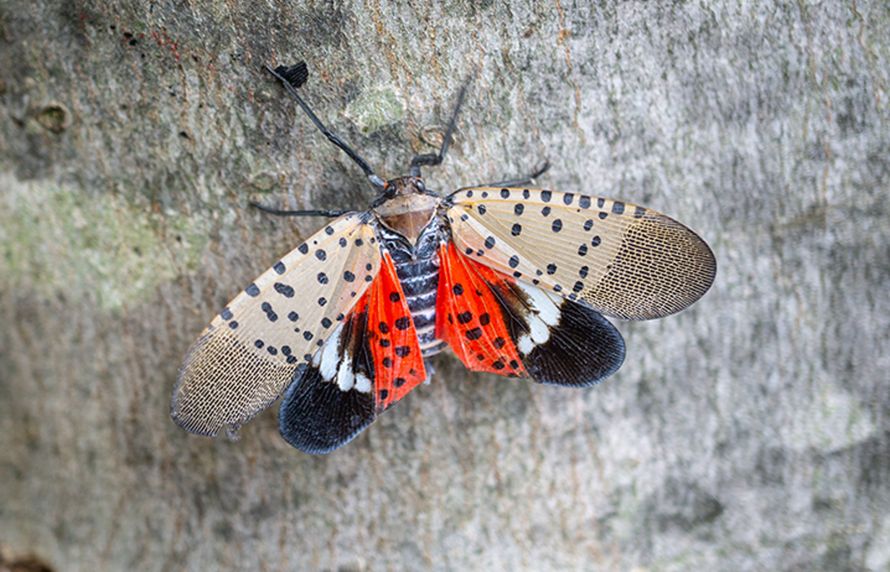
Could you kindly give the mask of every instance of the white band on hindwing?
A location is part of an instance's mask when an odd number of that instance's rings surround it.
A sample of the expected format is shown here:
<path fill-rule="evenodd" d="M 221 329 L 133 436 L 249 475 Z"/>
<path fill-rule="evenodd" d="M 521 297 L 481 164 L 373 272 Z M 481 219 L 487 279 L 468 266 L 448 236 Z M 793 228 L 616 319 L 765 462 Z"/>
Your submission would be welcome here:
<path fill-rule="evenodd" d="M 558 324 L 560 317 L 559 305 L 563 302 L 560 298 L 539 288 L 517 281 L 516 285 L 525 294 L 530 311 L 524 315 L 530 332 L 519 337 L 516 344 L 518 350 L 524 355 L 528 355 L 535 347 L 548 341 L 550 337 L 550 327 Z"/>

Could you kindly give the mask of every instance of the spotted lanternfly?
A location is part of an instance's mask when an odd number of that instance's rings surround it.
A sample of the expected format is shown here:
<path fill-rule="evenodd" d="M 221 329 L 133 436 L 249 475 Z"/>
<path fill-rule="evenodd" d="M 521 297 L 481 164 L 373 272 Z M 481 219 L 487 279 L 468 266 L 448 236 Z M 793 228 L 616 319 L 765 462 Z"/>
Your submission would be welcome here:
<path fill-rule="evenodd" d="M 348 442 L 430 375 L 425 359 L 449 346 L 468 369 L 562 386 L 589 387 L 615 372 L 624 361 L 625 345 L 621 335 L 603 315 L 632 320 L 660 318 L 686 308 L 706 292 L 715 278 L 716 262 L 707 244 L 684 225 L 646 207 L 585 194 L 528 188 L 531 178 L 461 189 L 443 197 L 425 187 L 420 167 L 440 164 L 449 146 L 464 93 L 461 89 L 439 153 L 414 156 L 407 176 L 383 181 L 360 156 L 323 125 L 296 91 L 307 79 L 305 63 L 290 67 L 268 68 L 323 134 L 357 163 L 380 194 L 365 211 L 282 211 L 254 205 L 273 214 L 292 216 L 330 216 L 333 220 L 261 275 L 222 310 L 187 353 L 172 397 L 172 418 L 186 430 L 213 436 L 221 430 L 233 431 L 284 394 L 278 415 L 281 434 L 293 447 L 309 453 L 327 453 Z"/>

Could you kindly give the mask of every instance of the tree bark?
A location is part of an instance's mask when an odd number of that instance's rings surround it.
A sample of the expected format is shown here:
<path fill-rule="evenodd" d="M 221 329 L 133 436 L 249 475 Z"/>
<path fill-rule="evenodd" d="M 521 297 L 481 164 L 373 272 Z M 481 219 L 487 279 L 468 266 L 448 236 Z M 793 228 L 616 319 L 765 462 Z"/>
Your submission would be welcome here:
<path fill-rule="evenodd" d="M 31 555 L 59 570 L 360 570 L 421 569 L 886 570 L 890 565 L 890 233 L 888 96 L 890 8 L 879 0 L 832 2 L 531 2 L 309 1 L 260 3 L 7 0 L 0 7 L 0 549 L 7 560 Z M 170 393 L 185 350 L 223 303 L 317 227 L 319 220 L 277 220 L 247 207 L 249 199 L 284 208 L 365 208 L 374 195 L 359 170 L 316 131 L 260 66 L 308 61 L 307 100 L 384 176 L 403 175 L 412 154 L 434 150 L 460 85 L 473 79 L 451 153 L 440 168 L 426 170 L 427 186 L 441 191 L 521 175 L 549 159 L 553 166 L 541 185 L 642 203 L 687 223 L 711 244 L 718 259 L 718 281 L 689 311 L 655 322 L 617 324 L 627 340 L 628 359 L 617 375 L 593 390 L 560 389 L 465 372 L 453 356 L 436 357 L 437 374 L 350 444 L 326 458 L 299 454 L 278 437 L 274 407 L 243 428 L 238 442 L 189 436 L 168 419 Z"/>

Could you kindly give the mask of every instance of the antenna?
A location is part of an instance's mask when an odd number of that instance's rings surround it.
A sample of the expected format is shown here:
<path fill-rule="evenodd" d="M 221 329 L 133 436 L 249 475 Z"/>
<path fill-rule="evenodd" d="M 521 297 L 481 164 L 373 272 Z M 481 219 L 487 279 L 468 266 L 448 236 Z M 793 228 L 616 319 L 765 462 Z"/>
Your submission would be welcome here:
<path fill-rule="evenodd" d="M 465 96 L 470 80 L 467 80 L 461 88 L 457 97 L 457 101 L 448 124 L 443 141 L 438 153 L 423 154 L 415 156 L 411 161 L 409 175 L 417 177 L 421 176 L 420 166 L 433 166 L 441 164 L 452 140 L 453 133 L 456 127 L 457 118 L 464 100 Z"/>
<path fill-rule="evenodd" d="M 297 88 L 301 87 L 306 81 L 308 77 L 308 70 L 305 62 L 301 61 L 293 66 L 280 66 L 273 68 L 266 64 L 264 68 L 280 81 L 286 90 L 296 101 L 317 128 L 325 135 L 328 140 L 347 154 L 363 171 L 373 186 L 383 190 L 387 184 L 375 174 L 366 161 L 351 148 L 335 133 L 329 130 L 320 120 L 297 92 Z"/>

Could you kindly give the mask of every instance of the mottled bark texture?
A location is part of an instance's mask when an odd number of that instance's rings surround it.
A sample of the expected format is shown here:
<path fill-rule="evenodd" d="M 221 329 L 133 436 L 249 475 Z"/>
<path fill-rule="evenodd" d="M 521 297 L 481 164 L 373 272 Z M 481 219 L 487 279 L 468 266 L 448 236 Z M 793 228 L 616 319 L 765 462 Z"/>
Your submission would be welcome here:
<path fill-rule="evenodd" d="M 0 543 L 7 558 L 31 554 L 60 570 L 357 570 L 418 569 L 885 570 L 890 564 L 890 232 L 888 94 L 890 8 L 881 0 L 822 2 L 432 2 L 408 1 L 188 2 L 3 0 L 0 13 Z M 717 282 L 707 296 L 685 313 L 655 322 L 618 324 L 628 343 L 624 369 L 600 387 L 576 392 L 466 373 L 452 356 L 436 358 L 437 374 L 346 448 L 322 459 L 297 453 L 279 438 L 273 409 L 243 428 L 239 442 L 188 436 L 168 418 L 169 397 L 180 360 L 192 340 L 227 299 L 319 225 L 317 220 L 279 220 L 246 207 L 251 199 L 283 207 L 363 207 L 373 194 L 357 169 L 315 131 L 260 65 L 308 60 L 307 99 L 386 176 L 402 174 L 412 153 L 431 151 L 462 81 L 475 77 L 451 154 L 441 168 L 428 170 L 428 186 L 443 190 L 523 174 L 549 158 L 553 165 L 542 184 L 642 203 L 684 221 L 711 243 L 719 262 Z"/>

